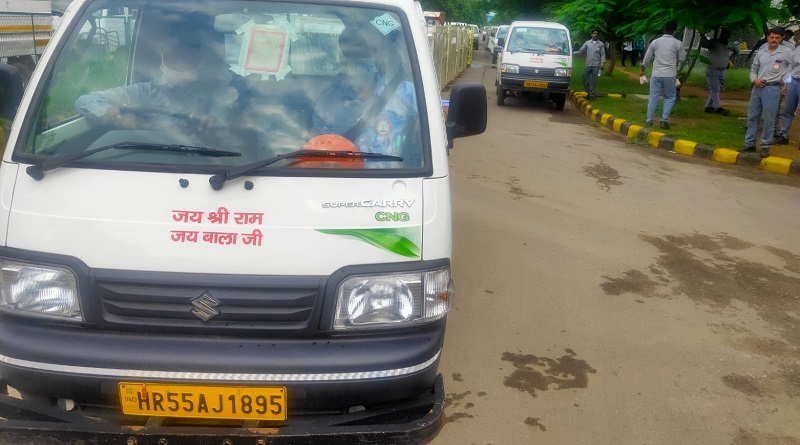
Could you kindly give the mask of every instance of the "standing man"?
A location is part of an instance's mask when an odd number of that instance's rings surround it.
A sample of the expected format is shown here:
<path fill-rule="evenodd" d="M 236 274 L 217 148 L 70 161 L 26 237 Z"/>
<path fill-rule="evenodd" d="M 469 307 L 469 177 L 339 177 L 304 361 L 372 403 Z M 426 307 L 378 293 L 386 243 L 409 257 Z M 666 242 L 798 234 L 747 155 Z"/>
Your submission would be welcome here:
<path fill-rule="evenodd" d="M 781 97 L 786 93 L 786 86 L 783 79 L 790 73 L 792 53 L 781 45 L 784 32 L 782 26 L 771 29 L 767 39 L 768 48 L 758 51 L 754 58 L 750 73 L 750 79 L 753 86 L 748 111 L 747 126 L 744 151 L 756 151 L 756 138 L 759 120 L 763 118 L 763 126 L 761 138 L 761 157 L 769 157 L 769 151 L 772 140 Z"/>
<path fill-rule="evenodd" d="M 780 128 L 776 133 L 771 145 L 784 145 L 789 143 L 789 133 L 794 117 L 795 112 L 800 102 L 800 28 L 794 32 L 794 44 L 795 48 L 792 53 L 790 60 L 792 67 L 790 73 L 792 81 L 788 83 L 787 88 L 785 104 L 783 111 L 780 115 Z M 788 77 L 783 80 L 788 80 Z"/>
<path fill-rule="evenodd" d="M 720 94 L 721 88 L 724 84 L 726 73 L 731 63 L 732 53 L 729 47 L 729 41 L 730 33 L 727 28 L 723 28 L 720 33 L 718 38 L 710 40 L 706 39 L 705 35 L 701 36 L 700 46 L 708 49 L 708 56 L 709 62 L 706 67 L 706 77 L 709 93 L 705 108 L 705 113 L 717 113 L 727 117 L 729 111 L 721 107 Z"/>
<path fill-rule="evenodd" d="M 645 126 L 652 127 L 659 96 L 663 96 L 664 100 L 660 128 L 669 129 L 669 117 L 676 98 L 676 90 L 677 72 L 678 66 L 686 59 L 686 51 L 682 42 L 674 37 L 677 26 L 676 21 L 668 21 L 664 28 L 664 35 L 653 41 L 648 48 L 641 65 L 640 76 L 645 74 L 645 68 L 652 63 L 653 67 L 650 82 L 650 91 Z"/>
<path fill-rule="evenodd" d="M 625 40 L 622 44 L 622 53 L 621 66 L 624 67 L 626 66 L 625 63 L 626 58 L 630 58 L 632 66 L 636 66 L 636 59 L 634 55 L 633 42 L 630 40 Z"/>
<path fill-rule="evenodd" d="M 595 98 L 597 82 L 601 70 L 605 63 L 605 48 L 604 43 L 599 40 L 599 32 L 596 28 L 591 31 L 591 39 L 585 42 L 583 45 L 575 54 L 586 54 L 586 62 L 582 77 L 584 88 L 587 93 L 587 99 L 591 100 Z"/>

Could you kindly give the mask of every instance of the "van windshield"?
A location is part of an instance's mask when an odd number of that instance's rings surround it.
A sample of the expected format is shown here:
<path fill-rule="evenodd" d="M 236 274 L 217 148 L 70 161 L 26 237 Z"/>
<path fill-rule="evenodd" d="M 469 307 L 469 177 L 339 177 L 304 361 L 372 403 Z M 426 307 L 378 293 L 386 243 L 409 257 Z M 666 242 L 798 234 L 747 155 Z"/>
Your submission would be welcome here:
<path fill-rule="evenodd" d="M 568 55 L 570 50 L 566 31 L 560 29 L 556 29 L 533 27 L 514 27 L 508 45 L 508 51 L 513 52 L 524 52 L 542 54 Z"/>
<path fill-rule="evenodd" d="M 348 160 L 291 158 L 270 166 L 270 170 L 303 167 L 327 170 L 356 169 L 365 172 L 388 169 L 423 170 L 431 161 L 420 117 L 421 90 L 416 83 L 407 42 L 408 26 L 395 11 L 352 6 L 250 1 L 174 1 L 109 0 L 89 3 L 67 32 L 63 48 L 50 64 L 27 117 L 26 131 L 18 144 L 15 159 L 33 162 L 77 154 L 100 147 L 115 146 L 115 150 L 100 150 L 81 159 L 81 165 L 93 168 L 194 170 L 203 171 L 242 166 L 299 150 L 347 151 L 390 155 L 395 157 L 358 156 Z M 239 153 L 234 156 L 201 156 L 198 150 L 135 150 L 135 145 L 180 145 Z"/>

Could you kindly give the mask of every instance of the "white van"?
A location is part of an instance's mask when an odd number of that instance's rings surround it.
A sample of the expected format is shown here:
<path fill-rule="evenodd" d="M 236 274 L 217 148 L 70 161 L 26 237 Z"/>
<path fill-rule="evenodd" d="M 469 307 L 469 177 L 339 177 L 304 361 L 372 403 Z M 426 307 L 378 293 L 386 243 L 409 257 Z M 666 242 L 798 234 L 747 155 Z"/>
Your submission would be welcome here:
<path fill-rule="evenodd" d="M 480 83 L 454 85 L 445 122 L 421 6 L 411 0 L 312 1 L 208 0 L 74 0 L 69 7 L 24 96 L 10 132 L 0 172 L 0 389 L 15 388 L 29 409 L 73 409 L 68 418 L 104 419 L 137 428 L 110 431 L 127 438 L 146 433 L 149 426 L 208 424 L 245 427 L 244 436 L 261 426 L 316 434 L 344 424 L 342 433 L 408 432 L 438 427 L 444 395 L 437 369 L 454 292 L 451 276 L 451 222 L 448 148 L 454 138 L 482 133 L 486 125 L 486 92 Z M 18 425 L 0 419 L 0 430 L 7 431 Z M 93 422 L 95 432 L 112 424 Z M 76 428 L 54 422 L 53 429 Z"/>
<path fill-rule="evenodd" d="M 572 45 L 569 30 L 561 24 L 550 22 L 526 21 L 516 21 L 511 24 L 498 63 L 496 84 L 497 105 L 502 106 L 507 93 L 518 95 L 540 95 L 553 101 L 557 110 L 563 110 L 572 73 Z"/>

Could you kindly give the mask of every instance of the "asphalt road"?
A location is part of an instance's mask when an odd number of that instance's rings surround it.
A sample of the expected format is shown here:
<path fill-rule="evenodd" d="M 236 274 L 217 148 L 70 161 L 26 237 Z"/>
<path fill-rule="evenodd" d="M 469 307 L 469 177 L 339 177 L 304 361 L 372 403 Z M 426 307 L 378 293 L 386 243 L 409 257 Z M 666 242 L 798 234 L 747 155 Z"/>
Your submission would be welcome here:
<path fill-rule="evenodd" d="M 488 90 L 489 124 L 485 134 L 456 141 L 450 157 L 454 213 L 454 271 L 457 293 L 455 311 L 451 312 L 442 364 L 447 399 L 444 426 L 431 444 L 700 444 L 707 445 L 800 444 L 800 193 L 800 178 L 759 171 L 753 167 L 725 165 L 629 143 L 621 135 L 594 125 L 570 104 L 560 113 L 549 102 L 509 98 L 503 108 L 495 106 L 494 75 L 488 52 L 481 48 L 462 80 L 481 80 Z"/>

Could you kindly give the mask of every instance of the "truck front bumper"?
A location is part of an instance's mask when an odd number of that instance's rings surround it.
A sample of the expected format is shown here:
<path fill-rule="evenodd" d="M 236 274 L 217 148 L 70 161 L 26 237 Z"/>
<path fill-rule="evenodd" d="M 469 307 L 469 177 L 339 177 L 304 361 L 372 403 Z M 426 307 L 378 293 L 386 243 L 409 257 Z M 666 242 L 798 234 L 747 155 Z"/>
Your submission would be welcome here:
<path fill-rule="evenodd" d="M 163 424 L 163 419 L 151 418 L 146 423 L 135 425 L 126 424 L 123 419 L 107 420 L 90 417 L 79 411 L 65 412 L 56 408 L 34 407 L 24 401 L 0 393 L 0 419 L 0 439 L 0 443 L 20 443 L 53 444 L 76 443 L 150 445 L 162 444 L 201 445 L 215 444 L 256 445 L 305 445 L 320 444 L 329 445 L 390 443 L 396 445 L 407 445 L 425 443 L 441 429 L 445 395 L 441 375 L 438 375 L 429 389 L 416 398 L 384 407 L 348 414 L 298 418 L 290 419 L 289 424 L 277 428 L 260 425 L 216 426 L 175 426 Z M 4 386 L 0 380 L 0 390 Z"/>
<path fill-rule="evenodd" d="M 119 406 L 118 382 L 144 382 L 280 386 L 287 387 L 289 411 L 326 410 L 346 410 L 352 406 L 365 406 L 409 398 L 429 391 L 435 378 L 445 332 L 445 319 L 408 331 L 301 339 L 266 339 L 254 337 L 236 337 L 146 334 L 100 331 L 85 328 L 42 324 L 7 316 L 0 316 L 0 378 L 20 392 L 86 403 Z"/>
<path fill-rule="evenodd" d="M 531 76 L 520 74 L 512 74 L 502 73 L 500 83 L 505 90 L 514 91 L 521 91 L 535 93 L 567 94 L 569 87 L 570 77 L 556 76 Z M 540 85 L 545 82 L 547 87 L 539 86 L 534 87 L 530 86 L 525 86 L 525 82 L 535 82 Z"/>

